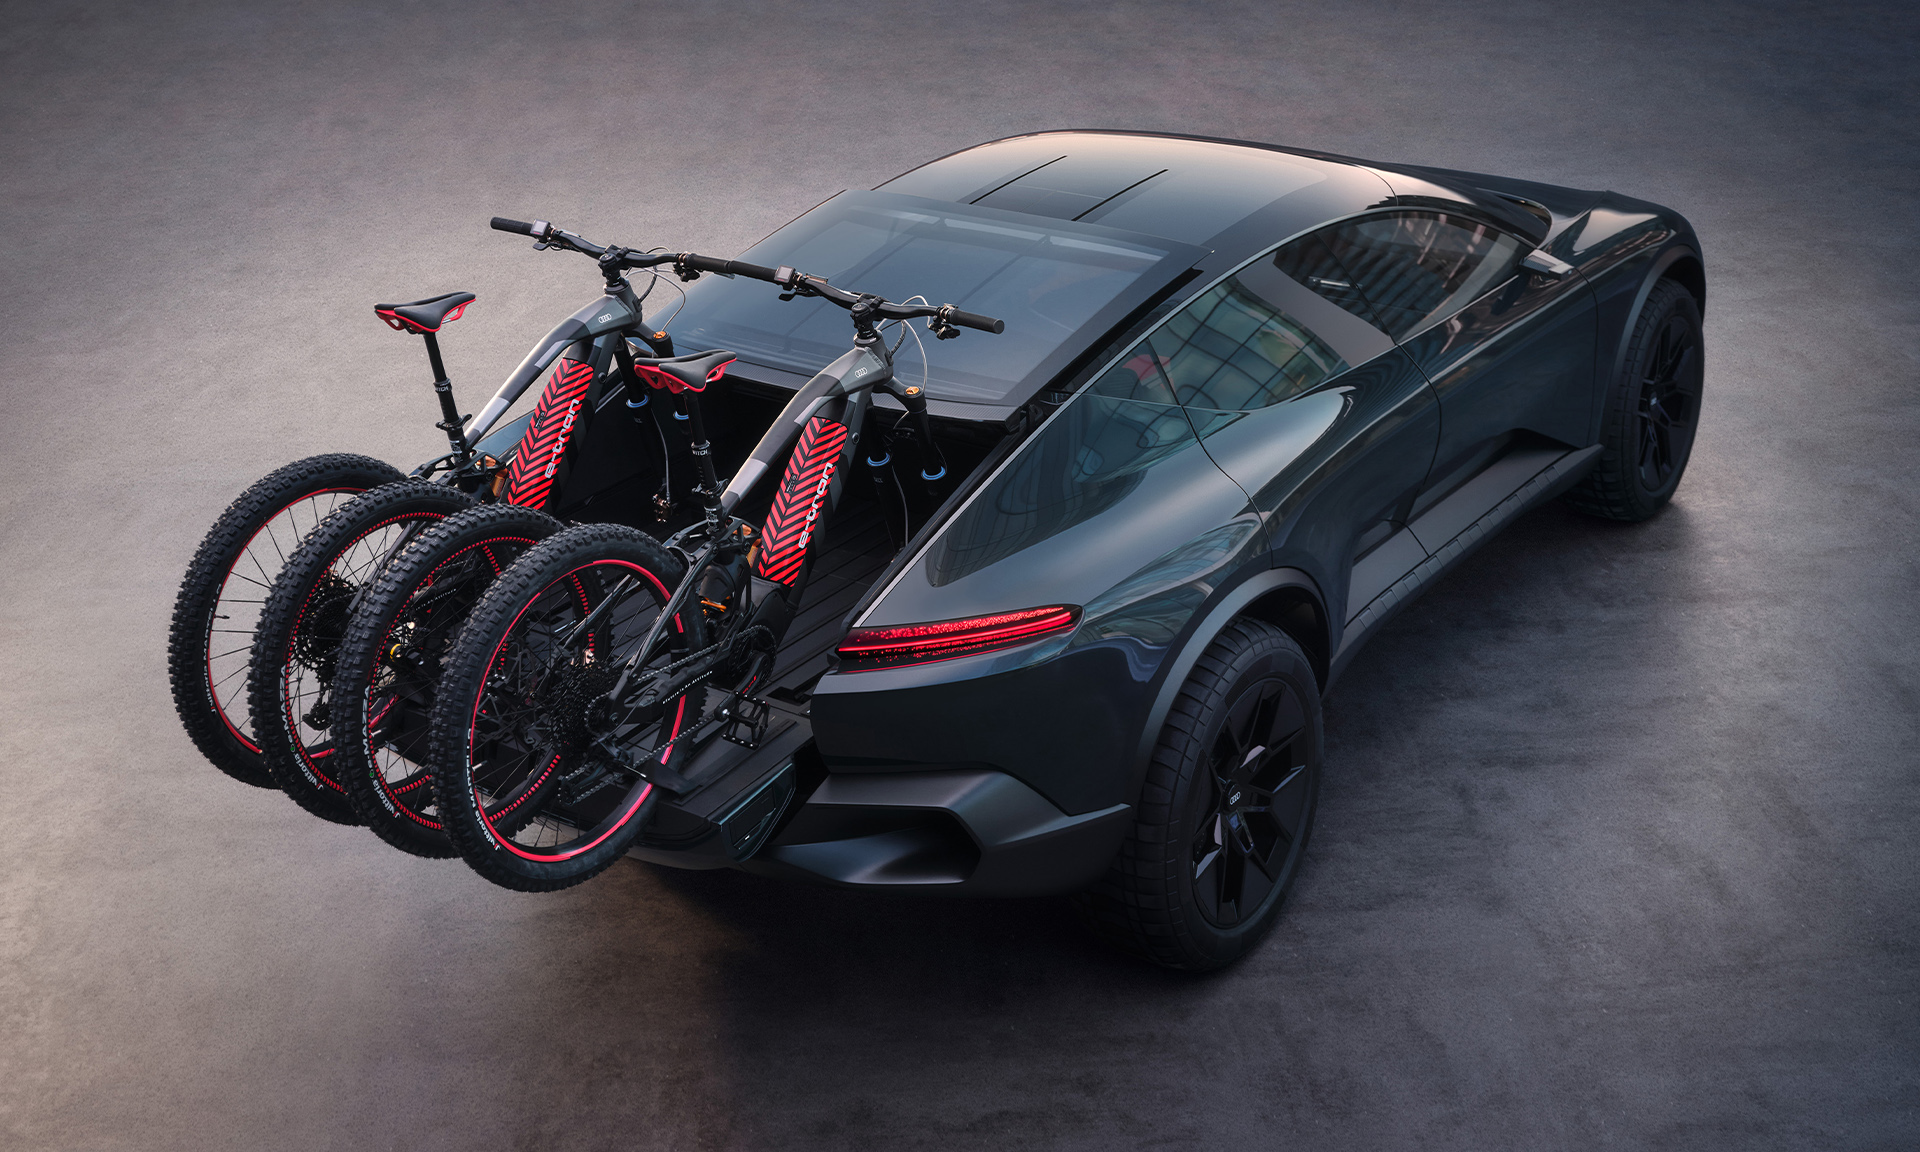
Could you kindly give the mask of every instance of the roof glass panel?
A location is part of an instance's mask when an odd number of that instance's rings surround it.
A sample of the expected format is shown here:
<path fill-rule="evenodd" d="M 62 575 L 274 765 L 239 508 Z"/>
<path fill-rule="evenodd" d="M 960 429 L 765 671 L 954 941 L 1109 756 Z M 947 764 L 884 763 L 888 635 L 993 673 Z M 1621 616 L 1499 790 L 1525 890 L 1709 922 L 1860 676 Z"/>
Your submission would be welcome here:
<path fill-rule="evenodd" d="M 908 339 L 896 355 L 896 372 L 905 382 L 919 382 L 921 345 L 927 347 L 927 392 L 932 399 L 979 404 L 1017 403 L 1096 337 L 1190 264 L 1198 252 L 1184 245 L 1099 227 L 880 192 L 843 192 L 748 250 L 740 259 L 767 266 L 789 265 L 840 287 L 902 301 L 915 295 L 1005 320 L 1007 330 L 999 336 L 970 332 L 950 343 Z M 748 361 L 806 375 L 818 370 L 849 347 L 854 333 L 843 309 L 815 298 L 782 302 L 768 285 L 712 277 L 689 286 L 685 308 L 670 321 L 676 344 L 685 348 L 726 348 Z"/>

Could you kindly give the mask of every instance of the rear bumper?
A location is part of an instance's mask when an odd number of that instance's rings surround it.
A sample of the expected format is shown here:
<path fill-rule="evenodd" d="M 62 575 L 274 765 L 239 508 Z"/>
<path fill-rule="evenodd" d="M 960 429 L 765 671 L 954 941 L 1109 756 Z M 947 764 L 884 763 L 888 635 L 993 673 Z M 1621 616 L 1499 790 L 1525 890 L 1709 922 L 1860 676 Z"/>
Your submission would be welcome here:
<path fill-rule="evenodd" d="M 969 896 L 1035 896 L 1079 891 L 1101 876 L 1117 853 L 1133 810 L 1125 804 L 1068 816 L 1033 789 L 1006 773 L 984 768 L 828 775 L 804 800 L 791 753 L 769 771 L 742 771 L 687 800 L 669 805 L 632 856 L 652 863 L 690 869 L 733 867 L 759 874 L 852 887 L 926 891 Z"/>
<path fill-rule="evenodd" d="M 1102 875 L 1117 852 L 1132 812 L 1129 804 L 1068 816 L 1027 785 L 1004 773 L 983 769 L 832 775 L 819 786 L 766 847 L 740 865 L 750 871 L 858 887 L 879 887 L 983 896 L 1031 896 L 1077 891 Z"/>

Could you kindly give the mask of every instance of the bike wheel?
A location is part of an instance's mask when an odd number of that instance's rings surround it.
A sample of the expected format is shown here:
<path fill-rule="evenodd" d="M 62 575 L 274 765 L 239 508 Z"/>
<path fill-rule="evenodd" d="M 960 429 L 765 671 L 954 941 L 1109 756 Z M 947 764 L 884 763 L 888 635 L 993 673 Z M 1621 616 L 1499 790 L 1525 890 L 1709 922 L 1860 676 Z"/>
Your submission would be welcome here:
<path fill-rule="evenodd" d="M 266 598 L 251 655 L 251 706 L 262 756 L 279 787 L 310 813 L 341 824 L 359 824 L 329 762 L 334 753 L 329 692 L 335 675 L 338 649 L 356 598 L 410 539 L 422 529 L 474 504 L 473 498 L 451 487 L 417 480 L 404 480 L 369 491 L 335 511 L 293 552 Z"/>
<path fill-rule="evenodd" d="M 253 484 L 223 512 L 199 545 L 180 585 L 170 626 L 168 648 L 169 681 L 177 714 L 194 745 L 220 770 L 243 783 L 265 788 L 278 787 L 262 757 L 250 715 L 248 681 L 252 644 L 267 594 L 289 555 L 332 512 L 365 491 L 402 478 L 400 471 L 377 459 L 355 454 L 328 454 L 289 463 Z"/>
<path fill-rule="evenodd" d="M 436 689 L 447 652 L 480 597 L 506 567 L 540 541 L 561 530 L 560 522 L 541 512 L 512 505 L 491 505 L 466 509 L 423 531 L 381 574 L 354 611 L 338 653 L 333 694 L 332 736 L 338 768 L 333 774 L 354 810 L 372 831 L 393 847 L 424 857 L 442 858 L 456 855 L 440 820 L 427 767 L 429 726 Z"/>
<path fill-rule="evenodd" d="M 683 608 L 661 631 L 666 640 L 649 657 L 634 660 L 685 571 L 680 560 L 648 536 L 616 525 L 585 525 L 565 530 L 530 550 L 492 585 L 474 610 L 446 660 L 435 703 L 432 726 L 432 772 L 437 807 L 453 845 L 475 870 L 496 884 L 523 891 L 550 891 L 575 885 L 603 871 L 627 851 L 650 817 L 659 789 L 646 778 L 649 764 L 674 768 L 703 717 L 704 687 L 696 683 L 662 700 L 644 700 L 644 690 L 672 662 L 704 648 L 706 631 L 699 607 Z M 635 671 L 620 683 L 630 661 Z"/>

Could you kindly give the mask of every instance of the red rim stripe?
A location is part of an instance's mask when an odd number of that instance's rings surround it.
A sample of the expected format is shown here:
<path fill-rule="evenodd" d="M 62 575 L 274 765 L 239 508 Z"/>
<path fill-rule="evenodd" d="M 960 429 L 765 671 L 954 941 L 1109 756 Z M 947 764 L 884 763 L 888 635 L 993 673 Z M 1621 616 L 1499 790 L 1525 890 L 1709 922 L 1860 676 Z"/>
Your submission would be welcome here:
<path fill-rule="evenodd" d="M 476 729 L 482 696 L 476 698 L 469 719 L 467 735 L 467 782 L 469 792 L 487 836 L 495 845 L 527 860 L 538 862 L 556 862 L 572 858 L 597 846 L 627 823 L 654 790 L 650 781 L 640 791 L 626 811 L 603 832 L 589 843 L 557 853 L 542 854 L 530 851 L 498 833 L 486 812 L 484 799 L 471 777 L 473 734 Z M 595 561 L 575 568 L 551 582 L 519 609 L 490 657 L 487 672 L 491 674 L 520 620 L 532 604 L 562 580 L 573 580 L 579 572 L 602 563 L 628 568 L 646 578 L 659 594 L 662 605 L 671 597 L 671 593 L 656 575 L 637 564 L 622 560 Z M 667 752 L 671 752 L 673 740 L 677 739 L 685 719 L 685 698 L 683 694 L 676 714 L 673 732 L 669 734 Z M 676 617 L 673 621 L 676 630 L 684 631 Z M 546 771 L 550 771 L 555 763 L 549 762 Z"/>

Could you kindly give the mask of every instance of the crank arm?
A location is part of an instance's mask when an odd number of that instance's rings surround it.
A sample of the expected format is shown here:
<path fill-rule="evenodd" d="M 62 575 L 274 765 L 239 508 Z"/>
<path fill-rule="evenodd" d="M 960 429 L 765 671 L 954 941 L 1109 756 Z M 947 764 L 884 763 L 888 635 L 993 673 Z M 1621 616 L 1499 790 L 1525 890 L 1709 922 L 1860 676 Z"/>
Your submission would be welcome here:
<path fill-rule="evenodd" d="M 594 741 L 594 748 L 610 763 L 620 770 L 634 775 L 677 795 L 684 795 L 696 788 L 692 781 L 663 763 L 651 760 L 643 764 L 635 762 L 629 755 L 620 750 L 607 746 L 602 738 Z"/>

